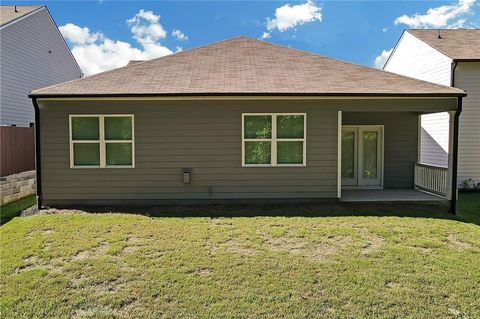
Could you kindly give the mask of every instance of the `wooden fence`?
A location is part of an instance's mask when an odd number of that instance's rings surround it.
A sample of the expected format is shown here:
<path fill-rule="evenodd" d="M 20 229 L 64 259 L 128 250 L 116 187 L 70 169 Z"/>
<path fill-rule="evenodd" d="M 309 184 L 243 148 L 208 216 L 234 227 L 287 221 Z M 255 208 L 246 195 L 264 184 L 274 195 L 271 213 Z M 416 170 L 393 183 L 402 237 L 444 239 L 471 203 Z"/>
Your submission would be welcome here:
<path fill-rule="evenodd" d="M 36 169 L 35 168 L 35 157 L 34 134 L 34 127 L 14 127 L 0 126 L 0 176 L 6 176 Z"/>

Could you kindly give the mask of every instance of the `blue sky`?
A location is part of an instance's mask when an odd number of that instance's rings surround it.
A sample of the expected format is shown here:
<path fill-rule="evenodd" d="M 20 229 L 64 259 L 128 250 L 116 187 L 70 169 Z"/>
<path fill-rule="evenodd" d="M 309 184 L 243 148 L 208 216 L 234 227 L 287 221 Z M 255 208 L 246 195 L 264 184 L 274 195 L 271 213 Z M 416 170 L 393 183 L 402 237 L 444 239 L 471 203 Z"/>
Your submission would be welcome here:
<path fill-rule="evenodd" d="M 90 74 L 121 65 L 131 58 L 150 58 L 202 45 L 240 35 L 260 38 L 264 35 L 267 41 L 373 67 L 376 59 L 385 49 L 384 56 L 394 46 L 404 28 L 415 27 L 425 28 L 480 27 L 480 4 L 473 0 L 435 1 L 248 1 L 239 2 L 235 1 L 192 2 L 186 1 L 132 1 L 100 1 L 78 2 L 72 1 L 32 2 L 47 5 L 55 21 L 62 31 L 85 73 Z M 189 39 L 178 39 L 180 33 Z M 173 30 L 179 30 L 174 37 Z"/>

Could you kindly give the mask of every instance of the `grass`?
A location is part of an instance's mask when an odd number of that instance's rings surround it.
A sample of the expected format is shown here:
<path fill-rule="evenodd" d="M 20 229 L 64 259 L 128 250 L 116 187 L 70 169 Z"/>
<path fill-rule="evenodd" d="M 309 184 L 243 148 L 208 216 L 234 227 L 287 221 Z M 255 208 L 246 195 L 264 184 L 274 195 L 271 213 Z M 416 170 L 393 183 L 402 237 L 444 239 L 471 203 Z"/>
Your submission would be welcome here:
<path fill-rule="evenodd" d="M 25 197 L 10 203 L 6 204 L 0 206 L 0 225 L 2 225 L 20 214 L 21 211 L 32 206 L 36 204 L 35 195 L 32 195 Z"/>
<path fill-rule="evenodd" d="M 305 216 L 209 217 L 152 217 L 130 214 L 91 214 L 62 211 L 56 213 L 15 218 L 0 228 L 1 241 L 0 310 L 3 318 L 300 318 L 480 318 L 480 228 L 478 224 L 480 194 L 461 195 L 459 217 L 438 213 L 431 216 L 406 212 L 400 214 L 410 216 L 384 216 L 379 212 L 371 212 L 374 216 L 342 216 L 316 217 L 310 212 Z"/>

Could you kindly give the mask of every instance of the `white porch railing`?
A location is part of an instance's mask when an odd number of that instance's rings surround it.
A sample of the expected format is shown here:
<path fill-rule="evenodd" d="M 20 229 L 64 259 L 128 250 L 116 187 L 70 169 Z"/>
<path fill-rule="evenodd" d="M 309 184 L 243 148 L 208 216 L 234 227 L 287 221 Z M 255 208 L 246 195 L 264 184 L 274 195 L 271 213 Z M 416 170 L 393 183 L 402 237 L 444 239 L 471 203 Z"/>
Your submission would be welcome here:
<path fill-rule="evenodd" d="M 434 166 L 420 163 L 415 163 L 415 187 L 419 189 L 443 196 L 447 197 L 448 185 L 448 169 L 445 167 Z"/>

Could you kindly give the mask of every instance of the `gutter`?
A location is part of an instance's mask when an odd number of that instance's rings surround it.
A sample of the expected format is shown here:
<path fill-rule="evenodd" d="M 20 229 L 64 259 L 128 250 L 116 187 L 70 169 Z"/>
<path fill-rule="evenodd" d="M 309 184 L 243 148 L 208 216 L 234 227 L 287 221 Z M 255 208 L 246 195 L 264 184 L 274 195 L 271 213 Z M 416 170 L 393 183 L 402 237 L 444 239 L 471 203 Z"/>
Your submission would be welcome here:
<path fill-rule="evenodd" d="M 390 97 L 394 98 L 413 97 L 462 97 L 467 95 L 465 92 L 461 91 L 457 93 L 376 93 L 141 93 L 137 94 L 127 93 L 103 94 L 38 94 L 32 93 L 27 96 L 33 99 L 36 98 L 109 98 L 118 97 L 122 98 L 137 97 L 190 97 L 249 97 L 253 98 L 258 97 Z"/>
<path fill-rule="evenodd" d="M 36 192 L 37 208 L 39 211 L 42 207 L 42 194 L 41 171 L 41 167 L 40 144 L 40 113 L 36 98 L 33 96 L 32 100 L 34 108 L 35 120 L 35 156 L 36 178 Z"/>
<path fill-rule="evenodd" d="M 480 62 L 480 59 L 453 59 L 454 62 Z"/>

